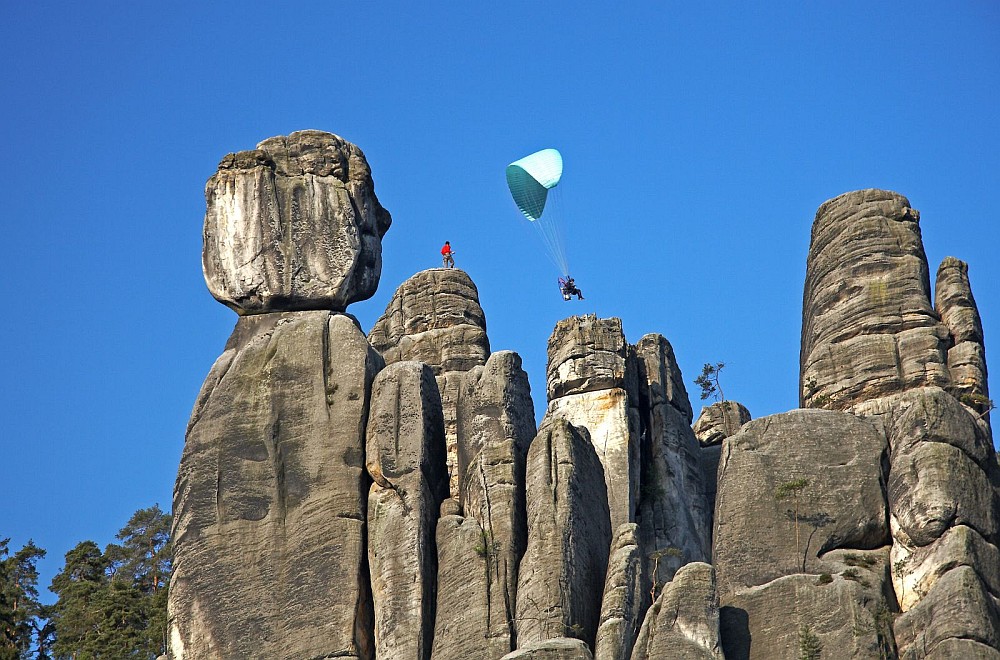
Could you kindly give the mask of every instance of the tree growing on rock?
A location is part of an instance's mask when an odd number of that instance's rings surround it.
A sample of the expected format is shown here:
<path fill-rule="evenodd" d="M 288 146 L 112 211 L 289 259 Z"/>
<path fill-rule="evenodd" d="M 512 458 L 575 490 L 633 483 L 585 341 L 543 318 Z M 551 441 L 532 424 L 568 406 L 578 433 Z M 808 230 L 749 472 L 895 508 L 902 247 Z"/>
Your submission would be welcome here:
<path fill-rule="evenodd" d="M 718 400 L 725 401 L 724 395 L 719 380 L 721 370 L 725 367 L 725 362 L 719 362 L 714 364 L 708 363 L 704 363 L 702 374 L 693 381 L 701 388 L 701 399 L 704 400 L 714 395 Z"/>

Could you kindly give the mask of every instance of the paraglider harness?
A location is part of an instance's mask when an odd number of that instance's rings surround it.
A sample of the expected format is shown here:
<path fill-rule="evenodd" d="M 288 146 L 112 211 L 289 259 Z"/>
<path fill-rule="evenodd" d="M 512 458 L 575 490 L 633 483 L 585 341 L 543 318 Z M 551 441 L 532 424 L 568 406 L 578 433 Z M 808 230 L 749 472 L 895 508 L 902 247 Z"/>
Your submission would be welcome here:
<path fill-rule="evenodd" d="M 576 287 L 574 279 L 568 276 L 566 278 L 560 277 L 558 280 L 560 290 L 565 301 L 569 301 L 573 295 L 577 295 L 579 300 L 583 299 L 582 293 L 580 289 Z"/>

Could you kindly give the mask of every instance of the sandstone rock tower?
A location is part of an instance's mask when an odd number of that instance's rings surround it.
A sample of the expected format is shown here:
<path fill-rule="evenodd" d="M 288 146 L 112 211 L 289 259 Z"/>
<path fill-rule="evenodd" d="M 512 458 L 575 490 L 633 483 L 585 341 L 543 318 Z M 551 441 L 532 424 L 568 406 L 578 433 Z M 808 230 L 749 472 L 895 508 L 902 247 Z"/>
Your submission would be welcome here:
<path fill-rule="evenodd" d="M 706 407 L 692 429 L 693 413 L 671 343 L 655 333 L 629 344 L 620 319 L 577 315 L 558 322 L 548 342 L 547 405 L 538 428 L 527 375 L 516 352 L 491 350 L 478 290 L 467 274 L 454 268 L 421 271 L 402 283 L 367 337 L 345 307 L 373 295 L 380 276 L 382 238 L 389 225 L 361 150 L 333 134 L 304 130 L 226 157 L 206 188 L 204 271 L 212 295 L 240 314 L 232 336 L 203 384 L 189 426 L 174 493 L 174 564 L 169 605 L 170 658 L 346 658 L 392 660 L 624 660 L 800 657 L 809 648 L 837 658 L 1000 658 L 999 469 L 993 452 L 982 331 L 965 264 L 949 257 L 938 270 L 933 304 L 916 211 L 896 193 L 874 190 L 851 192 L 821 205 L 813 227 L 804 295 L 799 409 L 754 420 L 732 400 Z"/>

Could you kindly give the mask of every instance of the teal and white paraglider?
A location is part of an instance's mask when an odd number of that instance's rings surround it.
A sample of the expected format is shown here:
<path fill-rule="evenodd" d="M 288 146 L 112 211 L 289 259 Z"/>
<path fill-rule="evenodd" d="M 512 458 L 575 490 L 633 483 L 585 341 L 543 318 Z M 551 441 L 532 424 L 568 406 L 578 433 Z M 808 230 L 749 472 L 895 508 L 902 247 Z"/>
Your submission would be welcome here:
<path fill-rule="evenodd" d="M 563 160 L 561 154 L 555 149 L 550 148 L 533 153 L 510 164 L 506 169 L 506 178 L 511 195 L 519 210 L 539 233 L 548 254 L 563 276 L 569 278 L 569 267 L 564 246 L 558 200 L 553 198 L 553 194 L 562 177 L 563 171 Z"/>

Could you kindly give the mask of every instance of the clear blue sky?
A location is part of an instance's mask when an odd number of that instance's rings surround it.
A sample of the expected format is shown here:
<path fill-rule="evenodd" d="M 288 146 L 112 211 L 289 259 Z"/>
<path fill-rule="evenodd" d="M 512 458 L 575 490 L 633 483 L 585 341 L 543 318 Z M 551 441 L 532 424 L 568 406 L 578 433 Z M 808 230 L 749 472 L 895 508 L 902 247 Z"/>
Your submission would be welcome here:
<path fill-rule="evenodd" d="M 932 274 L 946 254 L 967 260 L 992 358 L 1000 341 L 1000 269 L 996 193 L 1000 188 L 1000 8 L 995 1 L 935 2 L 741 3 L 653 2 L 511 2 L 499 3 L 143 3 L 6 2 L 0 32 L 2 225 L 8 250 L 0 265 L 6 292 L 0 407 L 3 478 L 0 531 L 17 548 L 31 537 L 51 554 L 42 566 L 44 588 L 70 547 L 87 538 L 106 545 L 136 508 L 169 504 L 187 419 L 201 383 L 237 319 L 206 292 L 200 262 L 204 183 L 227 152 L 253 148 L 259 140 L 305 128 L 329 130 L 361 146 L 371 164 L 379 198 L 393 216 L 378 294 L 349 308 L 368 330 L 402 280 L 439 262 L 438 247 L 447 238 L 479 287 L 493 350 L 514 349 L 524 357 L 539 411 L 544 404 L 545 344 L 555 321 L 574 312 L 621 317 L 629 340 L 657 331 L 673 342 L 690 390 L 703 362 L 725 360 L 724 390 L 758 417 L 796 408 L 801 299 L 810 227 L 818 204 L 845 191 L 877 186 L 903 193 L 919 211 Z M 556 273 L 506 194 L 505 164 L 543 147 L 558 147 L 567 161 L 561 192 L 570 264 L 588 300 L 564 304 L 554 287 Z"/>

